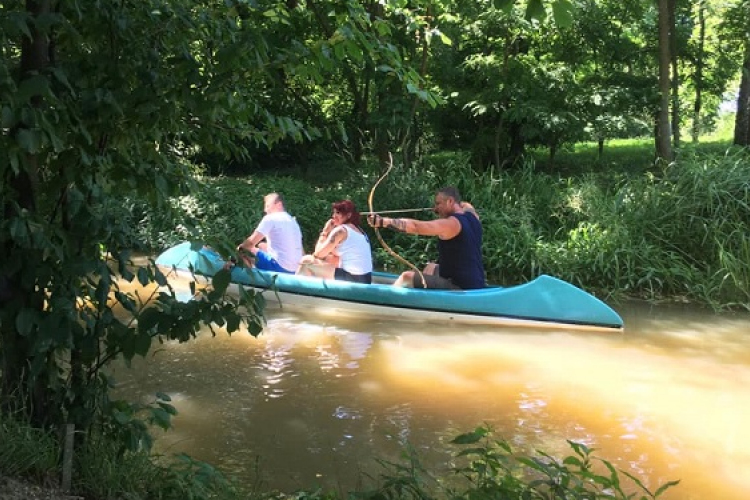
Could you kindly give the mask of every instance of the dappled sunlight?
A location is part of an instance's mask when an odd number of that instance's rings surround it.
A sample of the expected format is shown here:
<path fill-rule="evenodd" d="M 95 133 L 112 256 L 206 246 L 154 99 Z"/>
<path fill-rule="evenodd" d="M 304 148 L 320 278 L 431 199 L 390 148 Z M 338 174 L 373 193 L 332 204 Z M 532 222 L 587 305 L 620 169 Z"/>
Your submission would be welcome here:
<path fill-rule="evenodd" d="M 516 428 L 509 433 L 516 436 L 527 434 L 529 427 L 542 424 L 541 432 L 554 436 L 554 427 L 565 427 L 569 421 L 581 422 L 579 438 L 594 440 L 603 457 L 610 457 L 617 448 L 628 450 L 620 464 L 632 472 L 653 466 L 651 461 L 663 462 L 689 485 L 700 470 L 714 470 L 725 482 L 747 484 L 747 478 L 737 478 L 737 469 L 750 470 L 750 450 L 742 444 L 750 441 L 750 428 L 745 423 L 750 420 L 750 367 L 718 363 L 704 356 L 689 356 L 682 350 L 652 352 L 648 349 L 568 335 L 529 336 L 469 335 L 436 338 L 426 335 L 411 335 L 381 342 L 380 347 L 385 353 L 389 379 L 414 400 L 428 398 L 434 407 L 471 405 L 477 393 L 491 394 L 500 412 L 516 417 Z M 653 449 L 649 454 L 636 453 L 645 449 Z M 672 335 L 666 335 L 665 340 L 672 343 Z M 560 444 L 543 449 L 556 450 Z M 567 437 L 577 440 L 574 431 Z M 690 340 L 695 334 L 684 333 Z"/>

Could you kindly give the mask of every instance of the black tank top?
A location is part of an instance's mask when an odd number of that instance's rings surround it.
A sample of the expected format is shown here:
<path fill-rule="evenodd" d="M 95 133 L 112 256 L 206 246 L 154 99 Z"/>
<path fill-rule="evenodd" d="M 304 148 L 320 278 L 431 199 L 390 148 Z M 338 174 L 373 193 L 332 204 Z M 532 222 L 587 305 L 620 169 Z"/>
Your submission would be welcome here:
<path fill-rule="evenodd" d="M 482 258 L 482 226 L 477 217 L 471 214 L 453 214 L 461 224 L 461 231 L 457 236 L 449 240 L 438 239 L 438 255 L 439 272 L 442 277 L 449 279 L 457 286 L 462 289 L 472 289 L 485 288 L 485 279 Z"/>

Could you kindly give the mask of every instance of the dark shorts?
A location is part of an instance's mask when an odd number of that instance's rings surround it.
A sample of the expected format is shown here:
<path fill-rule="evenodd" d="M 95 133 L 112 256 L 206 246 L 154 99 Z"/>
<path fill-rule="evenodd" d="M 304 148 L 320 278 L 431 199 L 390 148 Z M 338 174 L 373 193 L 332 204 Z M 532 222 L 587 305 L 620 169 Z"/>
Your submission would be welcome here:
<path fill-rule="evenodd" d="M 280 266 L 278 262 L 266 252 L 260 249 L 255 256 L 256 260 L 255 263 L 255 267 L 258 269 L 270 271 L 294 274 L 294 271 L 287 270 Z"/>
<path fill-rule="evenodd" d="M 444 278 L 438 274 L 439 272 L 439 266 L 435 266 L 435 274 L 422 274 L 415 272 L 414 275 L 414 288 L 425 288 L 423 281 L 421 278 L 422 275 L 427 285 L 426 289 L 444 289 L 459 290 L 460 288 L 454 284 L 450 279 Z"/>
<path fill-rule="evenodd" d="M 372 273 L 368 273 L 361 275 L 355 275 L 350 273 L 346 271 L 341 268 L 335 268 L 334 278 L 337 280 L 347 281 L 352 282 L 366 284 L 371 284 L 372 280 Z"/>

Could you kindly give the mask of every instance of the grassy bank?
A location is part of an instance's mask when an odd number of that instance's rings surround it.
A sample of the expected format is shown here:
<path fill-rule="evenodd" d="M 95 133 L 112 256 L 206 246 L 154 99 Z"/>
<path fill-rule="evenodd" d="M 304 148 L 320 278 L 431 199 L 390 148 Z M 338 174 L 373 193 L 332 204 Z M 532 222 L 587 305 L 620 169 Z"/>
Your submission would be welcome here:
<path fill-rule="evenodd" d="M 580 153 L 578 168 L 571 172 L 575 156 L 559 158 L 568 165 L 565 169 L 536 164 L 532 158 L 516 170 L 475 172 L 469 165 L 468 157 L 459 153 L 435 154 L 409 169 L 397 165 L 374 194 L 374 208 L 382 210 L 431 206 L 434 189 L 452 183 L 479 209 L 485 231 L 484 258 L 489 281 L 507 285 L 528 281 L 543 273 L 557 276 L 608 299 L 635 297 L 651 300 L 688 300 L 718 309 L 731 308 L 750 309 L 750 243 L 747 229 L 750 222 L 750 163 L 746 152 L 721 150 L 720 145 L 706 145 L 704 149 L 684 148 L 675 164 L 656 168 L 645 154 L 649 147 L 631 143 L 609 147 L 606 168 L 585 149 Z M 254 228 L 262 215 L 262 195 L 273 190 L 284 193 L 289 209 L 302 225 L 305 246 L 309 251 L 335 200 L 349 198 L 366 211 L 369 191 L 380 173 L 370 164 L 353 171 L 339 165 L 327 165 L 328 174 L 306 181 L 287 175 L 267 175 L 242 178 L 201 178 L 203 188 L 199 194 L 174 200 L 174 213 L 154 212 L 135 202 L 129 214 L 140 230 L 134 238 L 158 250 L 189 238 L 203 239 L 228 252 Z M 436 256 L 435 241 L 386 231 L 387 243 L 402 256 L 421 266 Z M 403 268 L 372 239 L 378 268 L 396 271 Z"/>

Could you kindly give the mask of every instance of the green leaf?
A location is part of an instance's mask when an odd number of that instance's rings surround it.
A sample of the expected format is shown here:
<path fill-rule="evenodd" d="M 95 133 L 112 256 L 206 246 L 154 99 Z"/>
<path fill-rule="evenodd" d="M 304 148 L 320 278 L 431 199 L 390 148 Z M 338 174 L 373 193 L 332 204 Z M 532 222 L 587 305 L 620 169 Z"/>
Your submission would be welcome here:
<path fill-rule="evenodd" d="M 249 322 L 248 327 L 249 332 L 253 337 L 257 337 L 262 331 L 263 327 L 262 321 L 258 318 L 254 318 Z"/>
<path fill-rule="evenodd" d="M 96 288 L 95 297 L 100 306 L 105 305 L 109 296 L 111 285 L 110 275 L 108 273 L 101 276 Z"/>
<path fill-rule="evenodd" d="M 68 81 L 66 73 L 58 67 L 54 67 L 52 70 L 52 73 L 58 81 L 64 85 L 71 93 L 74 93 L 74 90 Z"/>
<path fill-rule="evenodd" d="M 526 19 L 534 19 L 542 21 L 546 18 L 547 13 L 544 5 L 542 0 L 529 0 L 526 11 Z"/>
<path fill-rule="evenodd" d="M 145 286 L 149 284 L 150 280 L 147 269 L 142 267 L 137 270 L 137 274 L 138 282 L 142 285 L 140 286 Z"/>
<path fill-rule="evenodd" d="M 115 419 L 120 425 L 124 425 L 128 423 L 131 419 L 129 415 L 120 411 L 116 410 L 115 409 L 112 413 L 112 414 Z"/>
<path fill-rule="evenodd" d="M 661 486 L 655 491 L 654 496 L 656 498 L 657 498 L 665 491 L 669 488 L 670 488 L 679 484 L 681 480 L 674 480 L 668 482 Z"/>
<path fill-rule="evenodd" d="M 556 25 L 561 28 L 566 28 L 571 26 L 573 22 L 573 10 L 574 8 L 572 4 L 569 0 L 555 0 L 552 4 L 553 16 Z"/>
<path fill-rule="evenodd" d="M 17 140 L 20 147 L 28 153 L 35 154 L 39 152 L 41 148 L 42 138 L 41 134 L 38 130 L 25 128 L 21 128 L 17 134 Z"/>
<path fill-rule="evenodd" d="M 572 456 L 567 456 L 563 461 L 564 464 L 569 465 L 574 465 L 578 467 L 582 467 L 584 465 L 583 464 L 579 458 Z"/>
<path fill-rule="evenodd" d="M 157 284 L 161 287 L 168 285 L 168 281 L 165 275 L 164 275 L 159 267 L 155 267 L 154 270 L 154 278 Z"/>
<path fill-rule="evenodd" d="M 160 319 L 164 313 L 154 307 L 150 307 L 145 310 L 139 315 L 138 320 L 138 331 L 145 333 L 150 332 L 158 323 Z"/>
<path fill-rule="evenodd" d="M 471 448 L 462 449 L 458 454 L 457 452 L 456 456 L 459 457 L 463 456 L 476 455 L 481 456 L 485 454 L 486 452 L 486 448 L 477 447 L 473 447 Z"/>
<path fill-rule="evenodd" d="M 154 423 L 163 429 L 169 429 L 171 425 L 171 419 L 170 414 L 161 408 L 154 408 L 151 410 L 152 416 L 152 422 Z"/>
<path fill-rule="evenodd" d="M 24 104 L 28 103 L 32 97 L 43 95 L 49 92 L 49 82 L 46 77 L 39 75 L 35 75 L 27 79 L 26 79 L 21 82 L 15 95 L 17 102 Z"/>
<path fill-rule="evenodd" d="M 485 437 L 488 433 L 487 429 L 480 427 L 469 433 L 465 433 L 458 436 L 451 441 L 452 444 L 473 444 L 479 441 Z"/>
<path fill-rule="evenodd" d="M 173 405 L 161 402 L 157 402 L 158 406 L 171 415 L 177 415 L 178 413 L 177 409 L 173 406 Z"/>
<path fill-rule="evenodd" d="M 150 334 L 141 332 L 141 333 L 136 335 L 134 346 L 134 353 L 144 357 L 148 354 L 152 342 L 152 338 Z"/>
<path fill-rule="evenodd" d="M 226 291 L 231 281 L 231 271 L 226 269 L 222 269 L 213 276 L 212 283 L 214 289 L 219 296 L 223 295 Z"/>
<path fill-rule="evenodd" d="M 506 13 L 510 13 L 514 4 L 515 4 L 515 0 L 493 0 L 494 7 L 497 9 L 502 11 Z"/>
<path fill-rule="evenodd" d="M 226 318 L 227 322 L 227 330 L 230 334 L 238 330 L 241 322 L 241 318 L 238 314 L 234 313 L 229 313 Z"/>
<path fill-rule="evenodd" d="M 576 442 L 571 440 L 566 440 L 570 446 L 575 452 L 577 454 L 582 457 L 590 455 L 591 452 L 596 449 L 589 449 L 585 444 Z"/>
<path fill-rule="evenodd" d="M 4 128 L 7 129 L 13 127 L 15 124 L 15 116 L 12 109 L 6 106 L 5 105 L 0 113 L 0 128 Z"/>
<path fill-rule="evenodd" d="M 156 396 L 159 400 L 166 401 L 168 402 L 172 400 L 170 396 L 166 393 L 162 392 L 158 392 L 157 391 Z"/>
<path fill-rule="evenodd" d="M 17 331 L 23 336 L 28 336 L 32 331 L 37 321 L 37 311 L 27 308 L 23 308 L 19 313 L 16 318 L 15 322 Z"/>

